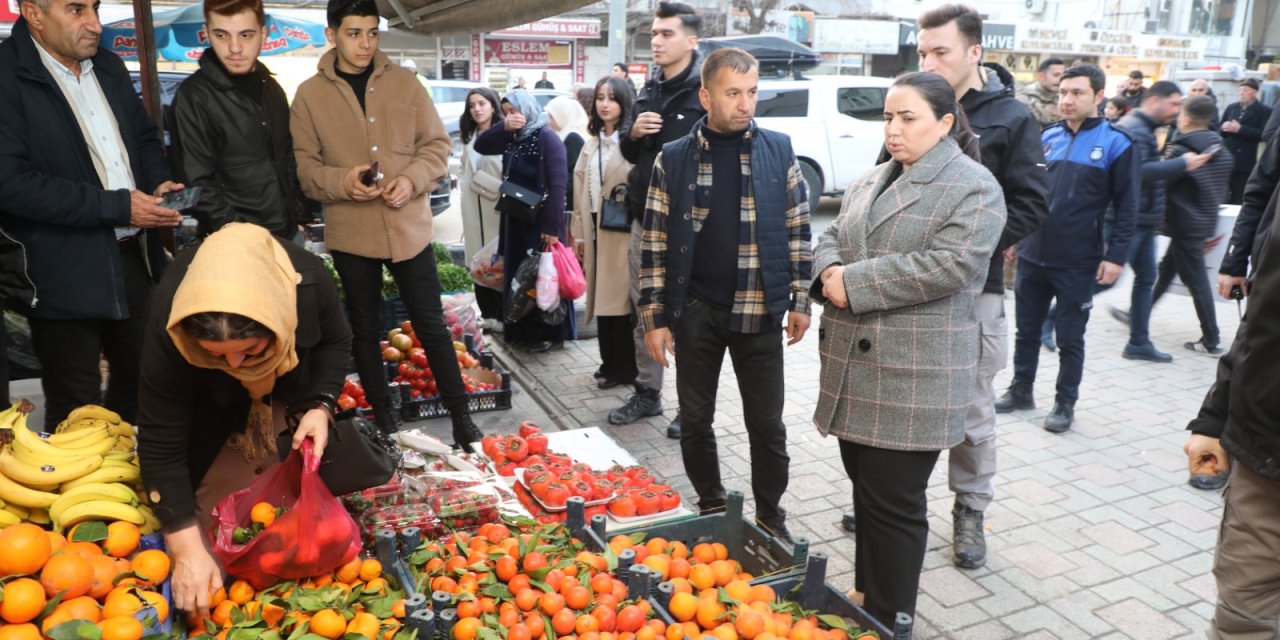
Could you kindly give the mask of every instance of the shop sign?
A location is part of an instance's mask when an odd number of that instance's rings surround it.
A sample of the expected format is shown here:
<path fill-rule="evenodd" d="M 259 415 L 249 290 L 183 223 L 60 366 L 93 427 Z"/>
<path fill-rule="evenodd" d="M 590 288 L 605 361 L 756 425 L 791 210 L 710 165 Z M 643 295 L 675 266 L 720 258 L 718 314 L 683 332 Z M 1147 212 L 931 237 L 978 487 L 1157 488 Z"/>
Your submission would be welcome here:
<path fill-rule="evenodd" d="M 1188 62 L 1202 61 L 1205 55 L 1206 43 L 1205 38 L 1148 34 L 1140 34 L 1135 40 L 1139 47 L 1138 58 Z"/>
<path fill-rule="evenodd" d="M 599 20 L 589 19 L 574 20 L 562 19 L 543 20 L 496 31 L 491 35 L 502 36 L 543 37 L 560 38 L 581 38 L 592 39 L 601 37 L 601 25 Z"/>
<path fill-rule="evenodd" d="M 441 46 L 441 57 L 443 61 L 466 61 L 470 60 L 470 48 L 467 46 Z"/>
<path fill-rule="evenodd" d="M 0 23 L 16 22 L 20 15 L 19 0 L 0 0 Z"/>
<path fill-rule="evenodd" d="M 481 69 L 483 65 L 480 62 L 482 58 L 482 35 L 473 33 L 471 37 L 471 62 L 470 66 L 471 81 L 476 82 L 480 82 L 481 78 Z"/>
<path fill-rule="evenodd" d="M 1138 35 L 1131 32 L 1090 29 L 1086 29 L 1076 36 L 1079 41 L 1078 52 L 1086 55 L 1105 56 L 1138 57 L 1140 48 L 1138 44 Z"/>
<path fill-rule="evenodd" d="M 1015 41 L 1015 50 L 1073 53 L 1077 52 L 1071 29 L 1050 27 L 1042 25 L 1036 26 L 1025 26 L 1019 27 Z"/>
<path fill-rule="evenodd" d="M 571 68 L 572 64 L 571 55 L 572 43 L 568 41 L 501 39 L 485 38 L 484 43 L 485 54 L 484 59 L 485 64 L 514 67 Z"/>
<path fill-rule="evenodd" d="M 649 65 L 640 63 L 631 63 L 627 65 L 627 70 L 628 78 L 642 83 L 648 80 Z"/>
<path fill-rule="evenodd" d="M 883 54 L 898 54 L 899 24 L 895 22 L 870 20 L 834 19 L 815 19 L 814 49 L 820 52 L 846 53 Z"/>
<path fill-rule="evenodd" d="M 763 29 L 758 34 L 763 35 L 775 35 L 806 44 L 815 41 L 815 23 L 814 13 L 810 11 L 789 11 L 773 10 L 766 13 Z M 750 16 L 745 8 L 738 7 L 729 11 L 726 16 L 726 36 L 750 35 Z"/>

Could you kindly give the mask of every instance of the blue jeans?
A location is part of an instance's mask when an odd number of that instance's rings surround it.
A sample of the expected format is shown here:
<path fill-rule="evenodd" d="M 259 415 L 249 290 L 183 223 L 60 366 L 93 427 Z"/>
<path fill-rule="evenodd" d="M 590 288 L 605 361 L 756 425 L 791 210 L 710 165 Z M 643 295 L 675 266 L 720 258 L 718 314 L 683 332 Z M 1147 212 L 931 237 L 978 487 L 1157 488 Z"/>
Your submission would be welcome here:
<path fill-rule="evenodd" d="M 1156 235 L 1153 227 L 1139 226 L 1134 229 L 1128 256 L 1128 261 L 1134 272 L 1129 313 L 1130 338 L 1128 343 L 1134 347 L 1143 347 L 1150 344 L 1149 325 L 1153 302 L 1153 291 L 1157 276 L 1156 245 Z M 1108 289 L 1114 285 L 1098 285 L 1095 292 L 1099 293 Z"/>
<path fill-rule="evenodd" d="M 1092 298 L 1096 277 L 1096 269 L 1070 269 L 1041 267 L 1026 260 L 1019 260 L 1015 287 L 1016 305 L 1016 335 L 1014 353 L 1014 384 L 1034 384 L 1037 371 L 1042 327 L 1049 315 L 1050 303 L 1056 298 L 1058 303 L 1054 320 L 1060 361 L 1055 401 L 1072 405 L 1078 400 L 1078 388 L 1082 376 L 1085 348 L 1085 331 L 1092 306 Z"/>

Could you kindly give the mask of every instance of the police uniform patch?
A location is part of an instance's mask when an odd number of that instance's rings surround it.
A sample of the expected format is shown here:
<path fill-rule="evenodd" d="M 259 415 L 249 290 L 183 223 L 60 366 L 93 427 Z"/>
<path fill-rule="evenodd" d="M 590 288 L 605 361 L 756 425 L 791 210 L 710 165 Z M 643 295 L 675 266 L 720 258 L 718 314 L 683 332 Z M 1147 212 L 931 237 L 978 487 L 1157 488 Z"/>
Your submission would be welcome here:
<path fill-rule="evenodd" d="M 1094 146 L 1089 155 L 1090 160 L 1096 162 L 1101 161 L 1104 155 L 1104 150 L 1102 146 Z"/>

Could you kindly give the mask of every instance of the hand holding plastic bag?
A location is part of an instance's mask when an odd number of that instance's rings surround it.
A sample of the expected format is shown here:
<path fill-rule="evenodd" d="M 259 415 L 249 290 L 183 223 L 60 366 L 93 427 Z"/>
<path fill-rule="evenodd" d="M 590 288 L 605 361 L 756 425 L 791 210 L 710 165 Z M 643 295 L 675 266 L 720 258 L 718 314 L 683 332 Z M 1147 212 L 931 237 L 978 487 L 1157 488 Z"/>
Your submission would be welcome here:
<path fill-rule="evenodd" d="M 560 304 L 560 290 L 558 273 L 554 259 L 554 255 L 550 250 L 540 254 L 536 287 L 537 295 L 537 306 L 544 311 L 549 311 Z"/>
<path fill-rule="evenodd" d="M 557 242 L 549 249 L 553 255 L 559 278 L 559 292 L 562 299 L 575 300 L 585 293 L 586 285 L 585 276 L 574 252 L 563 244 Z"/>

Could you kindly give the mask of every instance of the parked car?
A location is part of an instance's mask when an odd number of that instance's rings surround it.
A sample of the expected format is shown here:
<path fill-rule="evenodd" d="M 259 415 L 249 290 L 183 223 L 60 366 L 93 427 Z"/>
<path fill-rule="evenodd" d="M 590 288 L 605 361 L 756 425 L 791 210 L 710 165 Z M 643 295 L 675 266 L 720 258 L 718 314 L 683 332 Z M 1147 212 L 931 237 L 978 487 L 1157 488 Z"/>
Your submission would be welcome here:
<path fill-rule="evenodd" d="M 761 79 L 759 87 L 756 117 L 758 126 L 789 134 L 808 188 L 811 210 L 816 209 L 821 195 L 840 195 L 850 182 L 874 166 L 883 146 L 883 112 L 885 95 L 893 80 L 866 76 L 814 76 L 795 79 Z"/>
<path fill-rule="evenodd" d="M 174 120 L 172 112 L 172 103 L 178 87 L 192 73 L 187 71 L 158 71 L 163 112 L 164 130 L 164 142 L 166 153 L 172 158 L 170 133 L 174 127 Z M 449 208 L 452 183 L 451 178 L 447 176 L 430 195 L 430 204 L 433 215 L 438 215 Z M 138 71 L 130 71 L 131 77 L 136 92 L 141 98 L 142 92 L 140 75 Z M 457 120 L 455 115 L 454 122 L 455 134 Z"/>
<path fill-rule="evenodd" d="M 539 103 L 541 107 L 545 108 L 548 103 L 553 99 L 561 96 L 574 97 L 572 93 L 554 89 L 532 89 L 528 91 Z"/>

